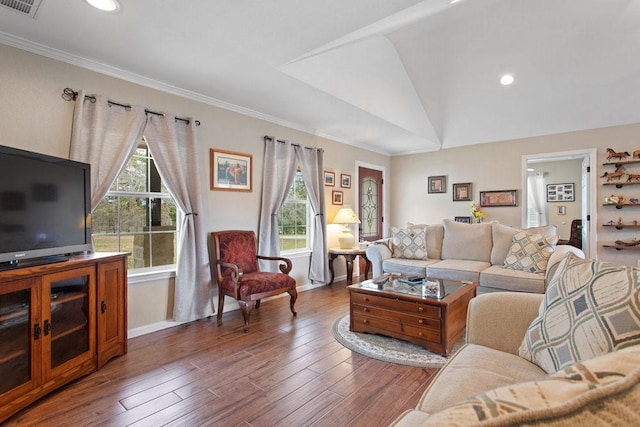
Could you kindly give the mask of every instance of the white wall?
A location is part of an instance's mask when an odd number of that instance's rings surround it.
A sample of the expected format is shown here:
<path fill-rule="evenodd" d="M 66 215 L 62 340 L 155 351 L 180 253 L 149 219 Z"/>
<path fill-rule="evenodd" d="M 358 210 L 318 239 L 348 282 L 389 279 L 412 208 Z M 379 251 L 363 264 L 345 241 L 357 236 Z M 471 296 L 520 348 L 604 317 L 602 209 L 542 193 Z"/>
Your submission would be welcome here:
<path fill-rule="evenodd" d="M 180 117 L 192 117 L 202 122 L 197 132 L 200 146 L 200 178 L 203 184 L 204 212 L 199 213 L 208 231 L 236 228 L 257 230 L 258 224 L 263 164 L 263 135 L 273 135 L 280 139 L 288 139 L 302 145 L 323 148 L 325 169 L 336 171 L 337 179 L 342 172 L 355 176 L 356 160 L 389 168 L 391 160 L 386 156 L 255 118 L 111 77 L 4 45 L 0 45 L 0 144 L 61 157 L 68 157 L 73 108 L 73 103 L 61 99 L 63 88 L 82 89 L 91 94 L 100 94 L 118 102 L 141 105 L 156 111 L 170 112 Z M 172 310 L 174 280 L 163 278 L 150 281 L 132 281 L 129 287 L 129 329 L 139 328 L 168 319 Z M 209 151 L 212 147 L 253 155 L 254 176 L 252 192 L 210 191 L 209 186 Z M 309 283 L 307 276 L 309 255 L 295 258 L 293 274 L 300 287 Z M 331 204 L 331 187 L 325 187 L 328 220 L 331 221 L 338 209 Z M 344 191 L 345 204 L 355 204 L 355 187 L 350 189 L 336 188 Z M 336 277 L 344 276 L 345 272 L 342 264 L 336 262 Z M 337 237 L 329 235 L 329 246 L 337 246 Z M 335 226 L 329 226 L 330 232 L 334 232 Z"/>

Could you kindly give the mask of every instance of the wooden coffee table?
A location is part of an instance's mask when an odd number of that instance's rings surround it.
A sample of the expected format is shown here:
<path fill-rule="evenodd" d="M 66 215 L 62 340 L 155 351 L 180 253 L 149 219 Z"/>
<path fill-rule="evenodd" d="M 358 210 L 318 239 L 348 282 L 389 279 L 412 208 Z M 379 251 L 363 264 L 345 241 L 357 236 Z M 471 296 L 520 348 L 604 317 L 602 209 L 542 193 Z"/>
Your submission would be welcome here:
<path fill-rule="evenodd" d="M 421 286 L 412 287 L 391 279 L 382 286 L 374 284 L 377 278 L 349 286 L 350 298 L 350 330 L 354 332 L 375 333 L 408 341 L 422 346 L 431 351 L 448 356 L 454 345 L 465 331 L 468 303 L 476 295 L 477 283 L 432 279 L 428 279 L 439 282 L 441 297 L 423 296 Z"/>

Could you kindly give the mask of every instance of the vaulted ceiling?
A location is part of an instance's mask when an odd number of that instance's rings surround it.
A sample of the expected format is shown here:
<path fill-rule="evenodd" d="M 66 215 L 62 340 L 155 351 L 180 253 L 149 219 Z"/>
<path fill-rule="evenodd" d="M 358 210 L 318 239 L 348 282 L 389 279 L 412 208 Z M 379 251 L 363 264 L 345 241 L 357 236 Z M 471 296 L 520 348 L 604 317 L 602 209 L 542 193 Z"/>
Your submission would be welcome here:
<path fill-rule="evenodd" d="M 437 149 L 640 122 L 640 0 L 461 0 L 452 4 L 449 0 L 187 0 L 119 0 L 122 8 L 114 13 L 99 12 L 82 0 L 42 0 L 34 17 L 0 6 L 0 42 L 163 90 L 390 155 L 432 151 Z M 509 86 L 500 85 L 499 78 L 509 72 L 516 80 Z"/>

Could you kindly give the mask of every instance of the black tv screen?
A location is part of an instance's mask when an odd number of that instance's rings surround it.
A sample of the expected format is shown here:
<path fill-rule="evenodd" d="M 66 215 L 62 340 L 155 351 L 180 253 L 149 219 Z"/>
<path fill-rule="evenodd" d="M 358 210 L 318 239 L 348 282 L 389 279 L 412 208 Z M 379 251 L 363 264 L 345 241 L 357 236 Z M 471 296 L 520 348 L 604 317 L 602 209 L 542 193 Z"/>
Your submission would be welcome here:
<path fill-rule="evenodd" d="M 45 259 L 50 257 L 92 250 L 91 236 L 90 183 L 90 165 L 69 160 L 8 147 L 0 146 L 0 263 L 14 263 L 21 260 Z"/>

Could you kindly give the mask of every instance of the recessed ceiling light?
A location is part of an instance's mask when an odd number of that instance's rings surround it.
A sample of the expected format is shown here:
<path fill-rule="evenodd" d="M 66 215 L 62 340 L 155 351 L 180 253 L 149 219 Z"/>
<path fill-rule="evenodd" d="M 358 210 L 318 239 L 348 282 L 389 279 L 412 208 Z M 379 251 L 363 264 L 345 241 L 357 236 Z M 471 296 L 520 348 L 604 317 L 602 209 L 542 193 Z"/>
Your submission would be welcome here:
<path fill-rule="evenodd" d="M 460 1 L 461 0 L 450 0 L 450 4 L 454 4 Z"/>
<path fill-rule="evenodd" d="M 506 86 L 511 85 L 514 81 L 514 77 L 510 74 L 506 74 L 501 77 L 500 82 L 501 84 Z"/>
<path fill-rule="evenodd" d="M 119 10 L 120 6 L 117 0 L 84 0 L 89 4 L 94 7 L 101 10 L 109 12 L 115 12 Z"/>

